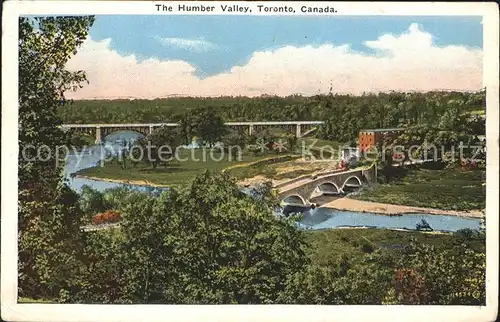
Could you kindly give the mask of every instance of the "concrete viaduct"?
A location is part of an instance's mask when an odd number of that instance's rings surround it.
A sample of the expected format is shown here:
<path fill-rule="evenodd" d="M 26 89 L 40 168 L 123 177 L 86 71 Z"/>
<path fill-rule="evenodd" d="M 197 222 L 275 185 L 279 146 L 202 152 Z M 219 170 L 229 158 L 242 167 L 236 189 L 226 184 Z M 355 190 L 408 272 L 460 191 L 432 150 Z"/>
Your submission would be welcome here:
<path fill-rule="evenodd" d="M 298 206 L 308 206 L 311 204 L 309 200 L 315 197 L 323 195 L 339 195 L 344 193 L 349 188 L 358 188 L 364 184 L 369 183 L 376 182 L 377 172 L 375 164 L 368 167 L 349 170 L 339 170 L 321 174 L 316 177 L 304 176 L 288 181 L 274 187 L 278 192 L 283 205 Z"/>
<path fill-rule="evenodd" d="M 92 135 L 96 138 L 96 143 L 100 143 L 108 135 L 114 132 L 121 131 L 132 131 L 147 135 L 152 133 L 154 129 L 162 126 L 175 127 L 180 125 L 176 123 L 133 123 L 129 124 L 64 124 L 60 126 L 64 130 L 73 130 L 79 132 L 83 132 Z M 260 132 L 266 128 L 282 128 L 294 134 L 299 138 L 312 132 L 320 125 L 324 123 L 323 121 L 285 121 L 281 122 L 229 122 L 225 124 L 230 128 L 237 130 L 242 130 L 249 135 Z"/>

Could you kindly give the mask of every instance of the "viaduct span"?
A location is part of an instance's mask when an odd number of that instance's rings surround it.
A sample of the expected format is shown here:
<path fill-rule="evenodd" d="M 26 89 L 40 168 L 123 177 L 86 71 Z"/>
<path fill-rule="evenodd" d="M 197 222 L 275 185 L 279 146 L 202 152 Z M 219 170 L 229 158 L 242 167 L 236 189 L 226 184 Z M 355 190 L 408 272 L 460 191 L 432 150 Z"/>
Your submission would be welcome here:
<path fill-rule="evenodd" d="M 162 126 L 175 127 L 180 125 L 176 123 L 132 123 L 128 124 L 64 124 L 60 126 L 64 130 L 72 130 L 86 133 L 92 135 L 96 138 L 96 143 L 100 142 L 108 135 L 114 132 L 128 130 L 138 132 L 145 135 L 151 134 L 155 128 L 158 128 Z M 320 125 L 324 123 L 323 121 L 284 121 L 282 122 L 227 122 L 226 126 L 232 129 L 241 130 L 250 135 L 257 133 L 267 128 L 281 128 L 289 131 L 294 134 L 299 138 L 308 134 L 315 130 Z"/>

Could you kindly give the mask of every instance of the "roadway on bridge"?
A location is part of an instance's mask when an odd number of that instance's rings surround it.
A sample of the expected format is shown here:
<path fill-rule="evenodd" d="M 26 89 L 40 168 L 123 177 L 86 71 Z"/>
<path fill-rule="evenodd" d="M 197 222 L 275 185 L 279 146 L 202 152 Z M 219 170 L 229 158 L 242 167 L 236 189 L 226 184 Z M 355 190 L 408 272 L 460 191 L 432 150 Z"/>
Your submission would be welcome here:
<path fill-rule="evenodd" d="M 283 186 L 279 188 L 278 187 L 278 192 L 281 193 L 291 190 L 303 185 L 312 181 L 318 180 L 324 177 L 332 176 L 334 174 L 330 172 L 327 173 L 323 174 L 317 174 L 315 178 L 313 180 L 312 177 L 314 175 L 309 176 L 297 181 L 293 182 L 288 185 Z M 336 173 L 339 173 L 347 171 L 347 170 L 343 171 L 339 171 Z"/>
<path fill-rule="evenodd" d="M 288 190 L 290 190 L 296 188 L 305 184 L 313 180 L 311 177 L 307 177 L 309 178 L 305 178 L 298 181 L 293 182 L 288 185 L 281 187 L 278 189 L 279 193 L 282 193 Z"/>

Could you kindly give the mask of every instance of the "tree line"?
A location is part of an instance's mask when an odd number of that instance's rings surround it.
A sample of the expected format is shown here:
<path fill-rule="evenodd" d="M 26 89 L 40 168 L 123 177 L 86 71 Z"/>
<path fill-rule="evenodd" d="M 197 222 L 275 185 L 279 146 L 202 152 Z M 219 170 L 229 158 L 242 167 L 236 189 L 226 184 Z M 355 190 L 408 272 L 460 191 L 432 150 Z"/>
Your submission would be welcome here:
<path fill-rule="evenodd" d="M 200 108 L 208 108 L 226 121 L 289 121 L 310 120 L 325 121 L 326 125 L 321 128 L 318 135 L 320 138 L 346 142 L 356 138 L 360 129 L 397 127 L 421 124 L 427 124 L 435 126 L 452 125 L 448 123 L 453 117 L 458 118 L 471 112 L 485 110 L 485 91 L 471 93 L 457 92 L 404 93 L 398 92 L 371 94 L 366 94 L 359 96 L 334 94 L 318 95 L 311 97 L 305 97 L 296 95 L 287 97 L 231 97 L 197 98 L 193 97 L 144 100 L 79 100 L 58 108 L 58 115 L 64 123 L 125 123 L 142 122 L 146 123 L 179 122 L 185 120 L 185 114 Z"/>

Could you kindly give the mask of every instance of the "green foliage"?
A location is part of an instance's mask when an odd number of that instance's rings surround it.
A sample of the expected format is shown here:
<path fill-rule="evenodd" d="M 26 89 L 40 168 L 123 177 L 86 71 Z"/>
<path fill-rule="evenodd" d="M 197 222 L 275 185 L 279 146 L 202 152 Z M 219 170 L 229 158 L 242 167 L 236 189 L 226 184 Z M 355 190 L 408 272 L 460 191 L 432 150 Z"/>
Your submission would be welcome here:
<path fill-rule="evenodd" d="M 197 135 L 201 137 L 204 142 L 208 143 L 211 148 L 216 142 L 217 142 L 226 134 L 227 130 L 224 124 L 224 119 L 212 108 L 211 107 L 198 110 L 196 110 L 197 115 L 196 130 Z"/>
<path fill-rule="evenodd" d="M 454 235 L 429 235 L 421 233 L 410 233 L 373 229 L 363 230 L 329 230 L 313 232 L 308 235 L 312 245 L 309 249 L 310 263 L 305 270 L 293 274 L 289 277 L 286 288 L 281 297 L 282 303 L 297 304 L 402 304 L 478 305 L 485 303 L 485 243 L 469 240 L 463 243 Z M 351 241 L 367 241 L 375 249 L 367 255 Z"/>
<path fill-rule="evenodd" d="M 229 130 L 221 139 L 224 149 L 225 153 L 227 153 L 235 158 L 242 154 L 246 146 L 248 140 L 247 136 L 243 133 L 232 130 Z"/>
<path fill-rule="evenodd" d="M 70 106 L 58 109 L 65 123 L 99 123 L 104 121 L 113 123 L 148 122 L 155 123 L 169 121 L 179 121 L 187 110 L 191 112 L 196 109 L 211 107 L 226 121 L 243 121 L 326 120 L 326 125 L 318 129 L 318 137 L 345 142 L 356 140 L 360 128 L 380 128 L 422 123 L 430 121 L 441 123 L 440 117 L 449 109 L 453 109 L 453 113 L 447 111 L 447 115 L 461 117 L 465 113 L 485 109 L 485 91 L 474 93 L 447 92 L 411 93 L 385 93 L 356 96 L 335 94 L 306 97 L 296 95 L 285 97 L 258 97 L 254 98 L 240 97 L 198 98 L 193 97 L 144 100 L 115 100 L 111 101 L 93 100 L 79 101 Z M 185 126 L 187 134 L 189 129 Z"/>
<path fill-rule="evenodd" d="M 433 230 L 429 223 L 424 219 L 422 219 L 421 222 L 416 224 L 416 230 L 419 231 L 431 231 Z"/>
<path fill-rule="evenodd" d="M 141 162 L 132 163 L 133 166 L 125 168 L 119 163 L 112 161 L 108 162 L 102 167 L 96 167 L 84 169 L 78 172 L 78 174 L 87 176 L 128 181 L 134 180 L 169 186 L 186 186 L 196 175 L 201 173 L 205 170 L 216 171 L 221 171 L 227 168 L 235 166 L 244 166 L 249 163 L 270 157 L 266 155 L 259 155 L 255 156 L 249 153 L 244 153 L 238 157 L 227 154 L 222 154 L 221 149 L 217 148 L 211 149 L 181 149 L 178 150 L 178 159 L 175 158 L 154 168 L 149 162 Z M 130 153 L 138 153 L 140 149 L 132 149 Z M 140 158 L 139 154 L 134 158 Z M 127 160 L 131 160 L 127 162 L 132 162 L 131 158 Z"/>
<path fill-rule="evenodd" d="M 68 131 L 66 134 L 68 146 L 72 147 L 76 149 L 82 149 L 82 148 L 91 146 L 95 144 L 95 138 L 91 135 L 83 133 L 72 131 Z"/>
<path fill-rule="evenodd" d="M 411 158 L 419 160 L 431 159 L 456 164 L 462 159 L 467 158 L 484 159 L 484 155 L 480 154 L 476 154 L 476 149 L 469 146 L 481 144 L 477 139 L 477 134 L 469 132 L 469 125 L 464 118 L 464 122 L 454 128 L 448 126 L 441 128 L 431 126 L 427 124 L 419 124 L 406 127 L 404 131 L 394 139 L 385 141 L 386 146 L 394 146 L 394 152 L 400 152 L 404 155 L 404 159 L 400 159 L 397 161 L 407 161 Z M 404 151 L 396 151 L 397 146 L 404 147 Z"/>
<path fill-rule="evenodd" d="M 429 304 L 454 305 L 468 304 L 471 305 L 480 305 L 485 303 L 485 254 L 476 252 L 463 246 L 453 248 L 452 250 L 438 251 L 432 246 L 412 243 L 408 246 L 400 260 L 401 266 L 408 267 L 412 267 L 424 279 L 428 297 L 425 302 Z"/>
<path fill-rule="evenodd" d="M 60 124 L 56 110 L 65 107 L 64 91 L 77 89 L 86 79 L 83 71 L 71 72 L 64 68 L 66 63 L 84 41 L 93 22 L 94 17 L 71 17 L 19 18 L 19 152 L 19 227 L 19 276 L 18 283 L 20 296 L 33 297 L 56 297 L 60 294 L 73 294 L 77 288 L 75 278 L 79 273 L 83 247 L 80 229 L 83 214 L 78 207 L 76 194 L 62 182 L 62 174 L 61 163 L 53 157 L 57 146 L 65 144 L 68 137 L 56 126 Z M 35 151 L 40 148 L 43 153 L 37 158 Z M 24 149 L 29 146 L 35 149 Z"/>
<path fill-rule="evenodd" d="M 155 168 L 159 165 L 163 165 L 166 166 L 172 159 L 181 143 L 182 139 L 177 128 L 173 128 L 165 126 L 162 126 L 149 135 L 145 138 L 141 138 L 134 143 L 129 152 L 128 159 L 134 162 L 134 166 L 137 166 L 137 161 L 141 161 Z"/>
<path fill-rule="evenodd" d="M 189 188 L 180 191 L 172 190 L 156 198 L 151 195 L 131 192 L 119 210 L 123 218 L 118 236 L 111 236 L 109 232 L 90 233 L 87 251 L 92 263 L 86 273 L 88 279 L 77 301 L 101 301 L 112 303 L 275 303 L 285 286 L 286 277 L 293 272 L 302 270 L 306 261 L 304 249 L 305 245 L 304 233 L 296 228 L 292 221 L 276 217 L 271 210 L 277 201 L 269 186 L 262 186 L 255 191 L 256 199 L 246 195 L 241 192 L 232 178 L 224 174 L 213 174 L 206 172 L 195 178 Z"/>
<path fill-rule="evenodd" d="M 483 184 L 485 181 L 485 172 L 481 170 L 458 171 L 455 169 L 443 169 L 437 170 L 418 167 L 403 169 L 399 167 L 389 167 L 379 172 L 379 175 L 387 178 L 387 182 L 369 187 L 364 188 L 357 194 L 350 197 L 361 200 L 420 207 L 426 207 L 450 210 L 477 210 L 484 209 L 486 193 Z"/>
<path fill-rule="evenodd" d="M 225 122 L 219 111 L 211 106 L 202 106 L 193 108 L 178 114 L 174 115 L 173 119 L 180 125 L 180 134 L 184 143 L 187 144 L 191 143 L 191 139 L 195 136 L 200 137 L 204 144 L 207 144 L 211 147 L 217 142 L 221 140 L 228 132 L 228 130 L 224 124 Z"/>
<path fill-rule="evenodd" d="M 326 123 L 320 130 L 319 135 L 323 138 L 337 140 L 341 142 L 348 142 L 356 139 L 361 129 L 403 127 L 423 125 L 439 128 L 443 130 L 452 130 L 458 132 L 468 131 L 469 127 L 468 122 L 472 122 L 468 118 L 469 113 L 479 106 L 484 109 L 485 105 L 485 91 L 474 93 L 446 92 L 412 93 L 381 93 L 377 95 L 364 95 L 359 97 L 331 95 L 324 98 L 327 102 L 324 107 L 333 113 L 327 117 Z M 481 125 L 474 127 L 476 132 L 481 130 Z M 478 119 L 478 125 L 482 122 Z"/>
<path fill-rule="evenodd" d="M 113 208 L 112 204 L 105 199 L 104 193 L 95 190 L 90 187 L 85 185 L 83 186 L 80 194 L 79 203 L 81 209 L 85 215 L 85 220 L 88 224 L 92 216 L 96 214 Z"/>

